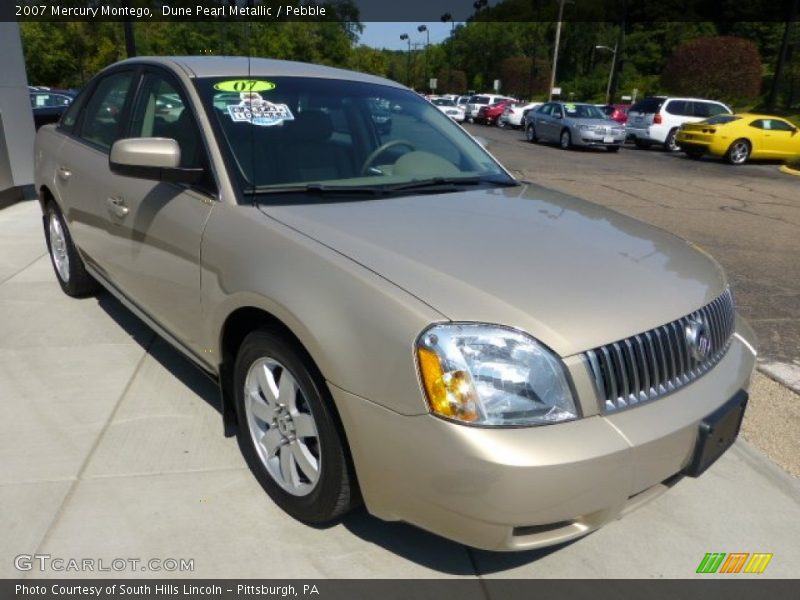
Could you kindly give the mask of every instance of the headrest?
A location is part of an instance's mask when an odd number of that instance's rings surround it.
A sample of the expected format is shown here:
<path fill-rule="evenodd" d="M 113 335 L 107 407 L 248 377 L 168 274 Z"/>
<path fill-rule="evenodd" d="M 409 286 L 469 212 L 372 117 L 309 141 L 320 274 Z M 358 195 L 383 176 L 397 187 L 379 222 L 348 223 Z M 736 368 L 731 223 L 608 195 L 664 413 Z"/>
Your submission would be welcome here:
<path fill-rule="evenodd" d="M 291 142 L 320 142 L 329 139 L 333 131 L 333 126 L 331 118 L 324 112 L 317 110 L 309 110 L 298 114 L 293 121 L 288 122 L 289 127 L 286 132 Z"/>

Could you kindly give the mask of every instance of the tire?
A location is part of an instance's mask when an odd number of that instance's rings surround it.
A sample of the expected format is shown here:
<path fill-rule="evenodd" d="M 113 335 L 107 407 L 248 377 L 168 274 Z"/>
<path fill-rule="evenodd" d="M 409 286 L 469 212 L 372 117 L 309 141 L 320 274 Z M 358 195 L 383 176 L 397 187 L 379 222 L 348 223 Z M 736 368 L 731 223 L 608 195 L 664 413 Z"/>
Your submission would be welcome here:
<path fill-rule="evenodd" d="M 642 149 L 647 149 L 651 146 L 650 142 L 636 138 L 634 138 L 634 143 L 637 148 Z"/>
<path fill-rule="evenodd" d="M 681 149 L 679 145 L 676 140 L 677 132 L 677 127 L 670 130 L 664 143 L 664 149 L 668 152 L 676 152 Z"/>
<path fill-rule="evenodd" d="M 560 140 L 560 145 L 561 149 L 566 150 L 570 149 L 572 145 L 570 132 L 566 129 L 561 131 Z"/>
<path fill-rule="evenodd" d="M 500 120 L 498 120 L 497 123 L 497 127 L 502 129 L 506 127 L 506 123 L 504 121 Z"/>
<path fill-rule="evenodd" d="M 608 146 L 606 147 L 608 151 L 608 152 L 615 153 L 619 152 L 620 148 L 620 146 Z"/>
<path fill-rule="evenodd" d="M 65 220 L 60 210 L 54 201 L 50 201 L 47 206 L 44 220 L 45 236 L 48 250 L 56 277 L 62 290 L 68 295 L 74 297 L 83 297 L 91 295 L 98 291 L 100 287 L 96 280 L 86 271 L 85 265 L 78 251 L 73 242 Z"/>
<path fill-rule="evenodd" d="M 310 524 L 323 524 L 340 517 L 360 502 L 354 469 L 347 450 L 345 438 L 329 392 L 321 375 L 302 349 L 273 330 L 259 329 L 249 334 L 243 342 L 235 361 L 234 378 L 239 446 L 252 472 L 267 493 L 277 505 L 294 518 Z"/>
<path fill-rule="evenodd" d="M 725 159 L 728 163 L 736 166 L 745 164 L 749 158 L 752 149 L 748 140 L 744 139 L 736 139 L 728 149 L 725 155 Z"/>
<path fill-rule="evenodd" d="M 531 124 L 526 127 L 525 132 L 527 141 L 531 143 L 536 143 L 538 140 L 535 130 L 534 126 L 535 125 Z"/>

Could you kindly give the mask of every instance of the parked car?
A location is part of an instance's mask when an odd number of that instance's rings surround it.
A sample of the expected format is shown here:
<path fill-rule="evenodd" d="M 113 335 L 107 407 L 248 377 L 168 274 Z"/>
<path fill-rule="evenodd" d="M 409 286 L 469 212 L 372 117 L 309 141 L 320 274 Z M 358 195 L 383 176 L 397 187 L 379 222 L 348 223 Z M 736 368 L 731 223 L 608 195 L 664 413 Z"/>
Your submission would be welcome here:
<path fill-rule="evenodd" d="M 458 123 L 464 122 L 465 118 L 465 111 L 461 108 L 451 99 L 443 97 L 435 98 L 431 101 L 438 109 Z"/>
<path fill-rule="evenodd" d="M 496 124 L 506 108 L 511 104 L 511 100 L 502 100 L 487 106 L 480 107 L 478 114 L 474 119 L 475 122 L 491 126 L 492 125 Z"/>
<path fill-rule="evenodd" d="M 220 385 L 220 410 L 258 481 L 278 506 L 304 523 L 328 523 L 363 501 L 370 513 L 384 519 L 405 521 L 471 546 L 497 550 L 522 550 L 564 543 L 617 519 L 683 477 L 700 475 L 736 440 L 755 361 L 752 330 L 737 315 L 724 271 L 706 252 L 661 230 L 589 202 L 516 180 L 463 129 L 414 92 L 387 79 L 315 65 L 241 57 L 145 57 L 118 62 L 99 73 L 76 98 L 58 125 L 43 126 L 36 135 L 34 171 L 47 245 L 57 280 L 65 294 L 82 297 L 103 287 Z M 177 94 L 185 108 L 172 123 L 150 110 L 164 94 Z M 377 132 L 373 109 L 391 106 L 394 123 L 389 137 Z M 102 109 L 113 94 L 124 98 L 123 109 L 111 115 Z"/>
<path fill-rule="evenodd" d="M 659 96 L 650 96 L 636 103 L 630 108 L 626 125 L 627 134 L 639 148 L 647 148 L 653 144 L 658 144 L 668 151 L 676 151 L 680 149 L 676 137 L 679 127 L 685 123 L 697 122 L 719 114 L 731 114 L 732 110 L 725 104 L 711 100 L 695 98 L 678 98 Z"/>
<path fill-rule="evenodd" d="M 71 103 L 74 97 L 74 93 L 67 90 L 54 90 L 36 87 L 29 87 L 29 95 L 35 126 L 37 130 L 43 125 L 55 122 L 59 120 L 66 109 Z"/>
<path fill-rule="evenodd" d="M 543 104 L 540 102 L 532 102 L 523 104 L 517 103 L 513 103 L 507 106 L 506 107 L 497 123 L 498 127 L 502 127 L 509 126 L 513 128 L 519 128 L 524 127 L 523 124 L 524 115 L 529 111 Z"/>
<path fill-rule="evenodd" d="M 467 104 L 466 117 L 469 121 L 473 121 L 479 116 L 479 112 L 481 108 L 489 106 L 497 102 L 509 99 L 505 97 L 495 94 L 479 94 L 470 97 Z"/>
<path fill-rule="evenodd" d="M 629 109 L 630 111 L 631 104 L 610 104 L 602 107 L 604 114 L 609 118 L 623 125 L 627 123 Z"/>
<path fill-rule="evenodd" d="M 612 152 L 617 152 L 625 142 L 625 129 L 616 122 L 608 119 L 601 109 L 591 104 L 562 102 L 549 102 L 528 113 L 526 121 L 526 137 L 529 142 L 546 141 L 558 143 L 562 149 L 568 149 L 574 146 L 588 146 L 603 147 Z"/>
<path fill-rule="evenodd" d="M 682 150 L 691 158 L 698 158 L 707 153 L 713 156 L 722 157 L 730 164 L 741 165 L 752 159 L 787 159 L 800 155 L 800 136 L 796 125 L 785 119 L 773 116 L 747 113 L 732 115 L 718 115 L 697 123 L 688 123 L 681 126 L 676 139 Z"/>

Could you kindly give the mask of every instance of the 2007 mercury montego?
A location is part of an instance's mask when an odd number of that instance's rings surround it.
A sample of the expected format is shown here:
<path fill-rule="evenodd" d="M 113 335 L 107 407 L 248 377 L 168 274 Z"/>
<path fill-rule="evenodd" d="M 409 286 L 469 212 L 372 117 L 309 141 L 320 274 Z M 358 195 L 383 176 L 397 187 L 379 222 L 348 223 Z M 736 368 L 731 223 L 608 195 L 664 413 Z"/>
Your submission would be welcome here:
<path fill-rule="evenodd" d="M 402 520 L 478 548 L 516 550 L 550 545 L 581 536 L 654 496 L 682 475 L 699 476 L 737 437 L 755 357 L 752 332 L 735 312 L 732 292 L 720 266 L 702 250 L 672 235 L 601 207 L 517 180 L 452 120 L 411 90 L 378 77 L 314 65 L 248 58 L 137 58 L 113 65 L 94 77 L 58 123 L 37 134 L 35 169 L 47 240 L 58 281 L 67 294 L 81 297 L 103 286 L 220 384 L 227 431 L 237 430 L 245 459 L 266 491 L 288 514 L 309 523 L 329 522 L 361 502 L 381 519 Z"/>

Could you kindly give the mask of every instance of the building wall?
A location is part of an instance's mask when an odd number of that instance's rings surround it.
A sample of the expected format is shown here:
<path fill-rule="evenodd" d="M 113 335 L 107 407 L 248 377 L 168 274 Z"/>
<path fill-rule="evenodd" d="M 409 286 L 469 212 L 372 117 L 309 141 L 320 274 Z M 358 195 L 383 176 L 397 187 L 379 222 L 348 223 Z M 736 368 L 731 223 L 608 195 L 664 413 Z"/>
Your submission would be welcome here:
<path fill-rule="evenodd" d="M 28 84 L 18 23 L 14 22 L 0 22 L 0 121 L 0 203 L 3 197 L 19 194 L 22 187 L 33 184 L 33 147 L 35 131 L 28 91 Z"/>

